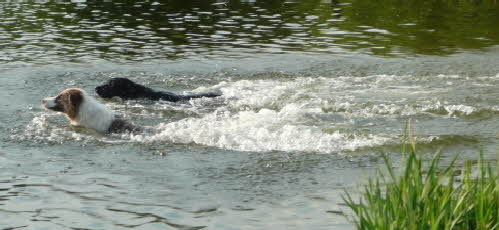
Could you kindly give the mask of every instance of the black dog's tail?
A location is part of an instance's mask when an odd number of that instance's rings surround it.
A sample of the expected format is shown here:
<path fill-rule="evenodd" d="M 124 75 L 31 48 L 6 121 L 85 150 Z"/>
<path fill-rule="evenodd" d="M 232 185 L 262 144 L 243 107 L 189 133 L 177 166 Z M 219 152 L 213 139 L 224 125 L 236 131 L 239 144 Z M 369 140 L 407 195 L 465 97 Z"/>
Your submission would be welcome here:
<path fill-rule="evenodd" d="M 221 96 L 221 94 L 213 93 L 199 93 L 201 94 L 184 95 L 182 97 L 183 100 L 189 100 L 193 98 L 211 97 L 216 97 Z"/>

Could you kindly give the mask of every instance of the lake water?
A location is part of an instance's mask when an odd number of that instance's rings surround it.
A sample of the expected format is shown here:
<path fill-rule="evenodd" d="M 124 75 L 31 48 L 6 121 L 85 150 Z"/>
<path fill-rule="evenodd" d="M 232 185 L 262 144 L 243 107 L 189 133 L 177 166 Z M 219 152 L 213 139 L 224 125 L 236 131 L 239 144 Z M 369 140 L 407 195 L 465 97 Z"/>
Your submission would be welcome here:
<path fill-rule="evenodd" d="M 380 153 L 389 153 L 397 163 L 400 158 L 400 143 L 407 121 L 412 120 L 418 148 L 427 154 L 442 148 L 446 160 L 460 153 L 460 160 L 475 159 L 482 149 L 486 159 L 496 163 L 499 122 L 499 1 L 395 1 L 314 0 L 166 1 L 73 0 L 3 1 L 0 5 L 0 229 L 354 229 L 352 223 L 342 215 L 348 212 L 341 199 L 344 189 L 353 190 L 381 166 Z M 144 85 L 177 93 L 220 92 L 222 97 L 198 99 L 183 103 L 107 100 L 99 100 L 135 123 L 150 127 L 154 134 L 134 135 L 100 135 L 86 129 L 70 126 L 63 115 L 41 109 L 40 100 L 71 87 L 80 87 L 95 96 L 93 88 L 113 77 L 126 77 Z"/>

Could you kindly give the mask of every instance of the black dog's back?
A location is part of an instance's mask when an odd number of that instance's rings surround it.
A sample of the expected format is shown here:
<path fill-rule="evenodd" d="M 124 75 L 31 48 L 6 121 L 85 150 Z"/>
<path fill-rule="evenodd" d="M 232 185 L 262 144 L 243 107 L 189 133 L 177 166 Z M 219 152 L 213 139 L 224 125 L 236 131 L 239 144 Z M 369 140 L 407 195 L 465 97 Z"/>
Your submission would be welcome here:
<path fill-rule="evenodd" d="M 182 97 L 182 100 L 189 100 L 193 98 L 211 97 L 216 97 L 221 96 L 221 94 L 213 93 L 199 93 L 201 94 L 184 95 L 180 96 Z"/>
<path fill-rule="evenodd" d="M 183 100 L 189 100 L 193 98 L 210 97 L 214 97 L 221 96 L 220 94 L 212 93 L 207 93 L 188 95 L 178 95 L 170 92 L 162 91 L 157 91 L 142 85 L 136 83 L 126 78 L 111 78 L 106 84 L 96 87 L 95 90 L 98 95 L 104 98 L 111 98 L 116 96 L 125 99 L 135 99 L 142 98 L 152 100 L 162 100 L 166 101 L 175 102 Z"/>

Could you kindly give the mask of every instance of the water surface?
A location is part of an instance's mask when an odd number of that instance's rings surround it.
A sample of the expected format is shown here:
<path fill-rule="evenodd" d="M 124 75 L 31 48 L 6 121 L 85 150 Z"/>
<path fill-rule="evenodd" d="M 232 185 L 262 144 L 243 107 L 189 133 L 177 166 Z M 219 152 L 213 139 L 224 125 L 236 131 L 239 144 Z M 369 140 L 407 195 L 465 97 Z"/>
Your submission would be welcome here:
<path fill-rule="evenodd" d="M 353 189 L 367 179 L 381 163 L 379 153 L 385 152 L 400 160 L 400 142 L 407 120 L 412 119 L 418 145 L 422 152 L 430 153 L 441 147 L 445 160 L 459 153 L 462 160 L 475 159 L 482 148 L 486 158 L 495 162 L 499 119 L 499 46 L 498 7 L 495 1 L 312 1 L 79 1 L 1 1 L 0 6 L 0 184 L 0 229 L 353 229 L 353 225 L 341 214 L 347 212 L 341 199 L 342 189 Z M 39 100 L 70 87 L 79 87 L 94 95 L 93 88 L 112 77 L 127 77 L 141 84 L 177 93 L 220 92 L 223 97 L 198 99 L 183 103 L 107 100 L 99 100 L 135 123 L 149 127 L 154 133 L 136 135 L 101 135 L 83 128 L 70 126 L 61 114 L 42 110 Z"/>

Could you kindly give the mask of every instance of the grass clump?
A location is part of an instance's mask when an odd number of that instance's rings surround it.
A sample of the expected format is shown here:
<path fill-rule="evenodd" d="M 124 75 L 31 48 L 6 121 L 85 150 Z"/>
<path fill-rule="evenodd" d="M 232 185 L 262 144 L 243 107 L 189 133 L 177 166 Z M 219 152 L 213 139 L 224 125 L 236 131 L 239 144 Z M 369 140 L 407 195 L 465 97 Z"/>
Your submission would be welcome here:
<path fill-rule="evenodd" d="M 456 156 L 447 167 L 439 166 L 441 157 L 439 151 L 426 165 L 417 151 L 413 142 L 407 154 L 406 148 L 402 149 L 405 168 L 397 176 L 393 169 L 391 161 L 386 154 L 382 156 L 387 170 L 384 174 L 378 172 L 378 176 L 370 179 L 362 192 L 358 202 L 354 201 L 351 195 L 347 192 L 343 199 L 356 215 L 355 223 L 358 229 L 381 230 L 399 229 L 420 230 L 450 230 L 479 229 L 488 230 L 499 229 L 499 190 L 497 185 L 499 180 L 497 168 L 485 163 L 481 152 L 476 168 L 470 163 L 466 163 L 462 168 L 460 175 L 454 175 L 457 170 Z"/>

